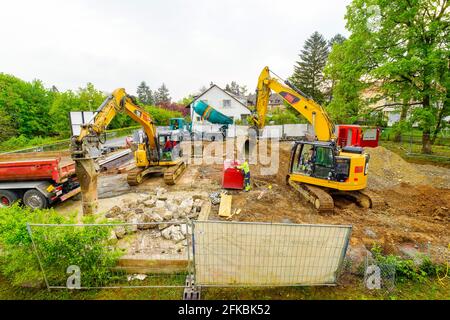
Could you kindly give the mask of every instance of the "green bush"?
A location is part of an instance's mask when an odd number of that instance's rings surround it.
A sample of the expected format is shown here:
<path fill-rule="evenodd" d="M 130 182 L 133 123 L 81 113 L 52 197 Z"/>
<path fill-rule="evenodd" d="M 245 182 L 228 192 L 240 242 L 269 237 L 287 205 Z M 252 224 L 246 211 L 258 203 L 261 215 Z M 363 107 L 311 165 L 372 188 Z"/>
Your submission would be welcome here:
<path fill-rule="evenodd" d="M 410 280 L 419 282 L 423 282 L 429 277 L 435 277 L 445 268 L 441 265 L 433 263 L 429 257 L 424 256 L 420 264 L 411 259 L 403 259 L 400 257 L 393 255 L 383 255 L 382 250 L 380 246 L 374 246 L 371 251 L 376 262 L 377 263 L 385 265 L 390 265 L 394 267 L 396 272 L 396 277 L 400 282 L 404 282 L 406 280 Z"/>
<path fill-rule="evenodd" d="M 150 114 L 153 119 L 154 123 L 159 126 L 168 126 L 170 123 L 170 119 L 173 118 L 182 118 L 183 116 L 180 112 L 174 111 L 169 110 L 154 106 L 145 106 L 145 110 Z"/>
<path fill-rule="evenodd" d="M 274 125 L 292 124 L 307 123 L 306 119 L 302 117 L 299 113 L 289 106 L 284 109 L 278 108 L 276 108 L 269 114 L 267 116 L 266 124 L 273 122 Z"/>
<path fill-rule="evenodd" d="M 42 266 L 50 284 L 61 286 L 65 286 L 68 275 L 66 271 L 68 266 L 75 265 L 80 267 L 82 286 L 93 286 L 98 283 L 105 283 L 114 277 L 111 268 L 115 266 L 117 261 L 122 253 L 108 246 L 108 239 L 111 231 L 111 227 L 75 226 L 57 226 L 55 227 L 32 227 L 33 239 L 37 247 Z M 0 245 L 2 249 L 0 256 L 0 272 L 14 285 L 20 285 L 28 283 L 38 283 L 42 281 L 42 276 L 39 264 L 35 254 L 32 241 L 27 229 L 27 223 L 58 224 L 72 224 L 76 221 L 74 216 L 64 217 L 58 214 L 53 210 L 32 210 L 15 204 L 11 208 L 0 208 Z"/>
<path fill-rule="evenodd" d="M 61 139 L 56 137 L 41 137 L 39 136 L 31 138 L 28 138 L 23 135 L 19 135 L 21 136 L 11 138 L 7 140 L 0 143 L 0 151 L 10 151 L 24 149 L 30 147 L 53 143 Z"/>

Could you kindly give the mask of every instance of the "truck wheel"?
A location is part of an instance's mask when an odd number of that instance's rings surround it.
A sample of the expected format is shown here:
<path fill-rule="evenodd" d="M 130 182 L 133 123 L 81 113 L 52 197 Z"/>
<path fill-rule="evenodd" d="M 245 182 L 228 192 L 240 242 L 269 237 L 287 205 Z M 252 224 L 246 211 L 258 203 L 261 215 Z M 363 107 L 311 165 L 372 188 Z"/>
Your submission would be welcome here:
<path fill-rule="evenodd" d="M 31 190 L 26 191 L 23 197 L 23 203 L 27 206 L 33 209 L 43 209 L 47 207 L 48 206 L 48 202 L 46 198 L 42 193 L 37 190 L 33 189 L 29 189 Z"/>
<path fill-rule="evenodd" d="M 3 207 L 7 207 L 11 206 L 14 202 L 18 200 L 18 196 L 14 192 L 6 190 L 0 190 L 0 208 Z"/>

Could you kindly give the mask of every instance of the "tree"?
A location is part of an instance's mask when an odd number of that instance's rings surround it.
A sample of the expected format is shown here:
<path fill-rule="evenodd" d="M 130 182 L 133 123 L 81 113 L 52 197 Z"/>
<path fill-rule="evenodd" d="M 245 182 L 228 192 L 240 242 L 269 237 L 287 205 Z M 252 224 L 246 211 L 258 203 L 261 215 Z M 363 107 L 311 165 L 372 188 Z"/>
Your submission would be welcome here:
<path fill-rule="evenodd" d="M 200 87 L 196 95 L 199 95 L 203 93 L 209 89 L 207 87 L 203 85 L 201 88 Z"/>
<path fill-rule="evenodd" d="M 242 96 L 246 95 L 248 90 L 246 86 L 244 85 L 240 85 L 234 81 L 233 80 L 230 84 L 226 84 L 225 91 L 226 91 L 237 96 Z"/>
<path fill-rule="evenodd" d="M 11 118 L 4 110 L 0 109 L 0 129 L 1 127 L 0 134 L 0 143 L 7 140 L 12 137 L 14 137 L 17 133 L 17 131 L 12 124 L 13 122 Z"/>
<path fill-rule="evenodd" d="M 28 138 L 36 136 L 47 136 L 52 134 L 51 125 L 51 121 L 49 121 L 49 110 L 53 97 L 53 93 L 45 89 L 41 81 L 37 80 L 30 82 L 26 82 L 13 76 L 5 74 L 0 74 L 0 110 L 9 117 L 11 123 L 11 127 L 14 128 L 18 135 L 23 135 Z"/>
<path fill-rule="evenodd" d="M 194 99 L 194 95 L 191 94 L 186 97 L 183 97 L 182 99 L 177 102 L 177 104 L 184 106 L 188 106 Z"/>
<path fill-rule="evenodd" d="M 188 114 L 189 110 L 190 109 L 186 108 L 186 105 L 170 102 L 164 102 L 164 103 L 159 104 L 160 108 L 175 112 L 182 114 L 183 118 L 184 117 Z"/>
<path fill-rule="evenodd" d="M 140 85 L 137 88 L 137 94 L 138 98 L 143 104 L 148 105 L 152 105 L 154 104 L 154 100 L 152 91 L 147 85 L 145 81 L 142 81 Z"/>
<path fill-rule="evenodd" d="M 365 54 L 366 46 L 364 39 L 358 39 L 353 41 L 347 40 L 340 44 L 337 43 L 333 45 L 333 49 L 329 55 L 327 64 L 324 70 L 326 77 L 331 81 L 333 88 L 330 97 L 331 102 L 328 104 L 327 109 L 335 121 L 339 123 L 353 123 L 357 120 L 358 116 L 365 105 L 361 95 L 364 89 L 368 88 L 371 84 L 364 78 L 365 72 L 370 64 L 369 56 Z"/>
<path fill-rule="evenodd" d="M 169 96 L 169 91 L 165 84 L 163 83 L 159 89 L 155 92 L 154 97 L 154 101 L 155 105 L 159 105 L 163 103 L 170 103 L 171 101 L 170 94 Z"/>
<path fill-rule="evenodd" d="M 332 48 L 334 44 L 342 44 L 346 39 L 347 38 L 340 34 L 337 34 L 331 38 L 328 42 L 330 49 Z"/>
<path fill-rule="evenodd" d="M 422 152 L 429 154 L 438 134 L 445 125 L 444 118 L 450 114 L 449 87 L 450 89 L 449 58 L 450 53 L 449 44 L 450 17 L 449 10 L 449 0 L 399 0 L 395 1 L 375 0 L 354 0 L 347 8 L 347 28 L 353 33 L 342 45 L 333 47 L 333 51 L 337 51 L 332 60 L 331 72 L 338 76 L 340 82 L 347 71 L 352 72 L 349 62 L 356 63 L 357 72 L 353 76 L 357 90 L 361 88 L 360 84 L 363 78 L 366 83 L 379 82 L 381 91 L 388 97 L 393 97 L 400 102 L 389 105 L 408 109 L 412 115 L 412 121 L 417 122 L 422 130 Z M 337 54 L 347 63 L 337 63 Z M 347 78 L 344 83 L 351 84 Z M 359 78 L 354 76 L 360 74 Z"/>
<path fill-rule="evenodd" d="M 292 83 L 300 89 L 306 94 L 310 96 L 319 103 L 324 102 L 324 95 L 322 91 L 324 88 L 324 80 L 323 71 L 326 64 L 329 52 L 329 47 L 327 42 L 323 36 L 318 32 L 314 32 L 306 41 L 299 55 L 300 59 L 294 67 L 294 73 L 290 79 Z"/>
<path fill-rule="evenodd" d="M 52 102 L 49 113 L 52 120 L 52 130 L 62 136 L 68 136 L 70 133 L 70 123 L 68 115 L 69 111 L 95 111 L 102 103 L 106 98 L 105 94 L 95 88 L 92 83 L 87 83 L 85 87 L 81 87 L 75 92 L 70 90 L 63 92 L 56 93 Z M 109 127 L 114 128 L 118 120 L 114 119 Z"/>

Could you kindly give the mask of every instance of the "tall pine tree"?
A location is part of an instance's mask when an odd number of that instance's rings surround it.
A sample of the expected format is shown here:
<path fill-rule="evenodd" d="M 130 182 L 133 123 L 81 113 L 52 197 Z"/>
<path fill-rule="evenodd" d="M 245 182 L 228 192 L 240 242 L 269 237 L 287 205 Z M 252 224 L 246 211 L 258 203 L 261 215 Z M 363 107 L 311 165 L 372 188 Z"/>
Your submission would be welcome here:
<path fill-rule="evenodd" d="M 331 38 L 328 42 L 330 49 L 332 48 L 334 44 L 341 44 L 347 39 L 344 36 L 338 33 L 339 34 L 337 34 Z"/>
<path fill-rule="evenodd" d="M 163 83 L 159 89 L 155 92 L 154 97 L 154 101 L 156 105 L 160 105 L 165 103 L 169 103 L 171 102 L 171 98 L 169 92 L 169 91 L 165 84 Z"/>
<path fill-rule="evenodd" d="M 300 59 L 294 67 L 294 73 L 290 79 L 293 83 L 295 85 L 312 98 L 319 103 L 324 103 L 324 95 L 322 91 L 324 86 L 324 81 L 323 70 L 326 64 L 329 52 L 329 48 L 327 40 L 318 32 L 314 32 L 306 41 L 299 55 Z"/>
<path fill-rule="evenodd" d="M 137 88 L 137 94 L 138 98 L 143 104 L 148 105 L 153 105 L 154 103 L 154 99 L 153 94 L 149 87 L 146 83 L 145 81 L 142 81 L 140 85 Z"/>

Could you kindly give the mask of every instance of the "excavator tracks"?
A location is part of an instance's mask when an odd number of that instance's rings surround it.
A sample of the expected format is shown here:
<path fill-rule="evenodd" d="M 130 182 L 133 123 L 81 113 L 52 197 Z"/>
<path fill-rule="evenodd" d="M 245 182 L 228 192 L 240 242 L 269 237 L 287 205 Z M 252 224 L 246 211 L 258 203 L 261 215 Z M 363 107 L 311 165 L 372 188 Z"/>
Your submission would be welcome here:
<path fill-rule="evenodd" d="M 377 209 L 381 208 L 385 206 L 385 202 L 384 199 L 372 191 L 366 190 L 361 190 L 356 192 L 359 194 L 358 202 L 362 207 L 366 208 Z"/>
<path fill-rule="evenodd" d="M 137 167 L 129 171 L 127 177 L 127 181 L 130 186 L 136 186 L 142 183 L 146 175 L 153 173 L 164 173 L 164 182 L 168 185 L 174 185 L 181 176 L 185 171 L 187 166 L 185 162 L 181 162 L 177 164 L 169 167 L 167 166 L 157 166 L 146 168 L 141 168 Z"/>
<path fill-rule="evenodd" d="M 129 171 L 128 170 L 127 181 L 130 186 L 136 186 L 142 183 L 143 179 L 143 173 L 145 169 L 144 169 L 137 167 L 133 169 Z"/>
<path fill-rule="evenodd" d="M 334 208 L 334 201 L 332 196 L 342 196 L 351 198 L 360 206 L 364 208 L 379 209 L 384 207 L 385 203 L 384 199 L 372 191 L 367 190 L 353 191 L 335 191 L 331 190 L 327 193 L 326 189 L 289 180 L 288 179 L 288 184 L 292 186 L 297 191 L 306 199 L 313 204 L 319 213 L 333 214 Z"/>
<path fill-rule="evenodd" d="M 185 162 L 181 162 L 176 165 L 172 166 L 168 168 L 164 171 L 164 182 L 168 185 L 174 185 L 181 176 L 185 171 L 187 166 Z"/>
<path fill-rule="evenodd" d="M 290 185 L 296 190 L 306 199 L 313 204 L 319 213 L 326 214 L 332 214 L 334 210 L 334 203 L 333 199 L 330 194 L 325 191 L 324 189 L 317 187 L 288 180 L 289 185 Z"/>

